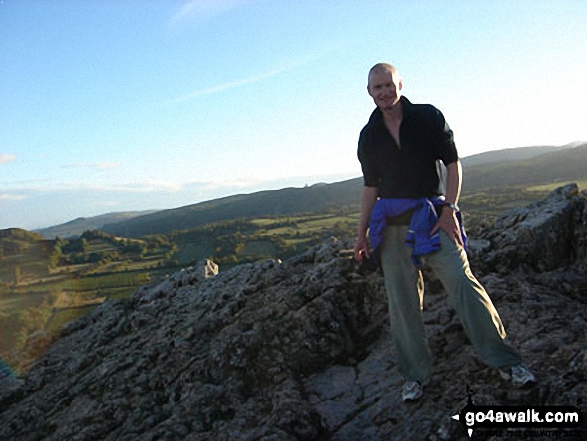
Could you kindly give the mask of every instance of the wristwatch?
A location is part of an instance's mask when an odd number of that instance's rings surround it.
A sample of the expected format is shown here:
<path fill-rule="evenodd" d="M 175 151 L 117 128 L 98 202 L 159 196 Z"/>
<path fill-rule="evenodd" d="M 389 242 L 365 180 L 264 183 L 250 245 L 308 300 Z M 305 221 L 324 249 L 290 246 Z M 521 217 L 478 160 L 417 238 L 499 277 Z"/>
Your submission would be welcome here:
<path fill-rule="evenodd" d="M 450 208 L 452 210 L 456 212 L 456 211 L 460 211 L 459 210 L 458 206 L 454 203 L 450 202 L 446 202 L 443 204 L 443 208 L 445 206 Z"/>

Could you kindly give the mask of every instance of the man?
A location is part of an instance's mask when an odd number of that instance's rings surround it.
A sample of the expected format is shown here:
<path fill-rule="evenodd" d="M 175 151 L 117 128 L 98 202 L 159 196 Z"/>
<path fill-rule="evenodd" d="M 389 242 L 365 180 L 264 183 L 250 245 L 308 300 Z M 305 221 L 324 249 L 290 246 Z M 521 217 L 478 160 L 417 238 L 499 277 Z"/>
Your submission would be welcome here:
<path fill-rule="evenodd" d="M 402 80 L 395 66 L 381 63 L 374 66 L 369 73 L 367 90 L 377 106 L 359 137 L 358 155 L 364 175 L 364 186 L 361 199 L 361 214 L 355 248 L 355 259 L 370 258 L 368 231 L 373 251 L 383 271 L 389 306 L 391 334 L 398 353 L 400 370 L 405 379 L 401 395 L 404 401 L 415 400 L 422 396 L 423 386 L 431 374 L 432 358 L 428 347 L 421 313 L 424 289 L 420 266 L 422 259 L 431 266 L 443 284 L 467 334 L 477 352 L 487 364 L 498 369 L 505 379 L 509 379 L 517 386 L 524 386 L 536 381 L 533 375 L 522 363 L 519 353 L 504 341 L 505 331 L 499 316 L 485 290 L 471 273 L 465 250 L 466 237 L 459 221 L 458 203 L 461 187 L 461 168 L 452 133 L 441 112 L 431 105 L 413 104 L 402 95 Z M 439 159 L 446 166 L 446 190 L 443 194 L 437 166 Z"/>

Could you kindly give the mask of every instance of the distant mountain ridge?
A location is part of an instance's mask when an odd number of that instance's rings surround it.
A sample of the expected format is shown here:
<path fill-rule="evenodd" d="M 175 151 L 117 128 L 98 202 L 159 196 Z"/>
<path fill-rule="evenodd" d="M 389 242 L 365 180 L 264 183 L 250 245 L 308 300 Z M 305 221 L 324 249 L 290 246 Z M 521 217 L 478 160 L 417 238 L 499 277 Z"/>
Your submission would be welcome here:
<path fill-rule="evenodd" d="M 57 237 L 65 238 L 79 236 L 85 231 L 95 229 L 101 229 L 104 225 L 127 220 L 140 216 L 147 215 L 155 212 L 158 210 L 147 210 L 143 211 L 115 212 L 87 218 L 81 217 L 65 223 L 45 228 L 33 230 L 47 239 L 53 239 Z"/>
<path fill-rule="evenodd" d="M 330 184 L 320 183 L 302 188 L 288 188 L 235 195 L 167 210 L 144 212 L 112 213 L 87 219 L 82 218 L 60 225 L 36 231 L 47 238 L 77 236 L 89 229 L 100 229 L 108 233 L 129 237 L 138 237 L 151 234 L 162 234 L 227 220 L 265 216 L 284 216 L 303 213 L 315 213 L 330 210 L 357 209 L 362 182 L 362 177 Z M 524 147 L 491 151 L 461 158 L 464 168 L 464 193 L 511 185 L 536 185 L 564 181 L 587 179 L 587 143 L 575 143 L 562 147 L 548 146 Z"/>
<path fill-rule="evenodd" d="M 331 209 L 358 209 L 360 192 L 363 184 L 362 177 L 331 184 L 318 184 L 303 188 L 290 188 L 232 196 L 169 210 L 162 211 L 121 222 L 105 225 L 103 229 L 109 233 L 129 237 L 138 237 L 150 234 L 162 234 L 177 230 L 193 228 L 208 223 L 241 218 L 268 216 L 285 216 L 294 214 L 322 212 Z M 495 151 L 467 157 L 462 160 L 465 168 L 464 183 L 466 191 L 475 191 L 496 186 L 549 183 L 558 181 L 587 179 L 587 142 L 576 147 L 533 147 Z"/>
<path fill-rule="evenodd" d="M 333 184 L 317 184 L 302 188 L 289 188 L 230 196 L 174 209 L 165 210 L 133 219 L 103 226 L 103 230 L 108 233 L 128 237 L 137 237 L 154 234 L 160 234 L 192 228 L 210 223 L 243 218 L 270 216 L 284 216 L 297 214 L 322 212 L 331 209 L 341 209 L 345 207 L 356 208 L 357 198 L 357 189 L 361 186 L 362 179 L 353 179 Z"/>
<path fill-rule="evenodd" d="M 565 149 L 575 147 L 575 145 L 571 146 L 564 146 L 560 147 L 546 146 L 522 147 L 496 150 L 481 153 L 461 158 L 462 165 L 470 167 L 471 166 L 484 165 L 508 161 L 517 161 L 530 159 L 543 154 L 552 153 Z"/>
<path fill-rule="evenodd" d="M 498 162 L 489 162 L 471 166 L 467 166 L 467 161 L 463 161 L 465 168 L 463 179 L 463 187 L 465 191 L 476 191 L 487 188 L 523 185 L 535 185 L 566 181 L 582 180 L 587 179 L 587 142 L 574 147 L 555 149 L 551 151 L 538 149 L 534 152 L 543 152 L 532 156 L 520 156 L 521 159 L 511 159 Z M 515 158 L 515 148 L 509 158 Z M 509 155 L 503 150 L 502 154 Z"/>

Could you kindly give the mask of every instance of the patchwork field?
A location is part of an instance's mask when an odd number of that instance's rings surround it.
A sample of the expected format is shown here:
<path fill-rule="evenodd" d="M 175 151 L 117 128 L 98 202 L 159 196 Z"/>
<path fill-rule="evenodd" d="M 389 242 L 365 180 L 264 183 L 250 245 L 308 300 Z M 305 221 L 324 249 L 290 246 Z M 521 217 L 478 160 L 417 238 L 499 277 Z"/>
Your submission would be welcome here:
<path fill-rule="evenodd" d="M 67 240 L 46 240 L 35 234 L 21 230 L 3 230 L 0 239 L 0 355 L 18 371 L 24 369 L 27 363 L 34 359 L 64 324 L 87 313 L 106 300 L 127 298 L 140 286 L 209 257 L 219 265 L 221 271 L 237 264 L 269 258 L 284 259 L 295 255 L 331 237 L 354 237 L 360 214 L 341 209 L 322 213 L 275 217 L 264 216 L 257 218 L 218 222 L 187 230 L 175 231 L 169 234 L 130 239 L 95 231 L 86 232 L 80 238 Z M 560 184 L 494 188 L 463 195 L 460 204 L 465 215 L 469 233 L 474 235 L 478 226 L 492 222 L 500 212 L 541 199 Z"/>

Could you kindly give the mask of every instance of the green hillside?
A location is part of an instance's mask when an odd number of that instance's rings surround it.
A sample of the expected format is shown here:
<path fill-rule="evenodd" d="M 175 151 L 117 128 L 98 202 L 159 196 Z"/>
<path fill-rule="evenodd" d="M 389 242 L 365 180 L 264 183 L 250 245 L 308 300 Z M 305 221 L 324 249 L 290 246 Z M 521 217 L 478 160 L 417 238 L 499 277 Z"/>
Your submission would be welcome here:
<path fill-rule="evenodd" d="M 121 238 L 96 231 L 87 231 L 80 238 L 70 239 L 45 240 L 39 234 L 17 229 L 0 230 L 0 357 L 16 360 L 17 365 L 36 355 L 38 348 L 28 355 L 22 353 L 31 337 L 38 335 L 52 335 L 65 323 L 88 312 L 105 300 L 129 296 L 137 287 L 162 276 L 175 261 L 170 260 L 177 247 L 165 237 L 151 237 L 144 239 Z"/>
<path fill-rule="evenodd" d="M 190 265 L 203 258 L 210 258 L 220 265 L 222 270 L 236 264 L 267 258 L 282 259 L 295 255 L 332 236 L 349 238 L 355 235 L 362 179 L 358 178 L 343 182 L 233 196 L 142 216 L 104 227 L 115 235 L 100 231 L 87 231 L 77 238 L 46 240 L 40 234 L 18 229 L 0 230 L 0 355 L 21 367 L 43 348 L 42 344 L 35 346 L 31 352 L 28 340 L 37 335 L 54 335 L 61 325 L 74 318 L 87 313 L 105 300 L 129 296 L 138 287 L 165 274 Z M 587 144 L 573 148 L 552 150 L 539 148 L 520 152 L 505 151 L 475 159 L 478 165 L 464 165 L 464 187 L 460 203 L 472 238 L 478 227 L 491 222 L 500 213 L 510 208 L 524 206 L 545 196 L 557 186 L 575 180 L 583 189 L 587 184 Z"/>
<path fill-rule="evenodd" d="M 495 150 L 485 152 L 461 158 L 462 165 L 468 167 L 498 163 L 502 162 L 506 162 L 526 160 L 543 154 L 560 151 L 567 148 L 571 148 L 573 146 L 567 146 L 556 147 L 552 146 L 544 146 L 524 147 Z"/>
<path fill-rule="evenodd" d="M 526 186 L 547 184 L 557 182 L 580 181 L 587 178 L 587 143 L 573 148 L 563 149 L 546 153 L 526 159 L 513 161 L 504 161 L 496 163 L 467 167 L 464 172 L 463 183 L 463 190 L 467 193 L 494 187 L 499 188 L 514 186 Z"/>
<path fill-rule="evenodd" d="M 216 222 L 239 219 L 249 219 L 266 216 L 286 216 L 303 213 L 308 214 L 326 213 L 330 210 L 345 210 L 351 212 L 358 210 L 362 181 L 362 177 L 332 184 L 318 184 L 303 188 L 290 188 L 233 196 L 155 213 L 104 226 L 103 230 L 113 234 L 129 237 L 139 237 L 151 234 L 164 234 L 197 227 Z M 573 148 L 538 147 L 506 150 L 487 153 L 464 159 L 463 198 L 492 189 L 494 194 L 498 193 L 497 188 L 534 186 L 556 182 L 580 181 L 587 179 L 587 143 Z M 520 197 L 521 202 L 529 199 Z"/>
<path fill-rule="evenodd" d="M 137 237 L 153 234 L 163 234 L 193 228 L 211 223 L 228 220 L 254 218 L 268 216 L 284 216 L 307 213 L 318 213 L 330 210 L 339 210 L 346 207 L 350 210 L 355 210 L 362 180 L 358 178 L 334 184 L 318 184 L 303 188 L 288 188 L 280 190 L 266 191 L 245 195 L 232 196 L 175 209 L 161 211 L 150 215 L 140 217 L 127 221 L 104 226 L 103 230 L 112 234 L 129 237 Z"/>
<path fill-rule="evenodd" d="M 58 237 L 63 238 L 68 238 L 76 236 L 80 236 L 86 231 L 90 230 L 101 229 L 104 225 L 127 220 L 155 212 L 153 209 L 147 211 L 125 212 L 119 212 L 109 213 L 97 216 L 85 218 L 83 217 L 72 220 L 63 224 L 41 229 L 35 231 L 47 239 L 54 239 Z"/>
<path fill-rule="evenodd" d="M 52 257 L 52 246 L 50 242 L 44 240 L 39 234 L 13 228 L 13 229 L 0 230 L 0 286 L 5 283 L 23 280 L 31 275 L 48 274 L 50 264 Z"/>

